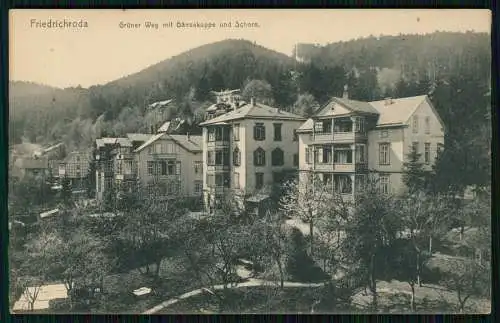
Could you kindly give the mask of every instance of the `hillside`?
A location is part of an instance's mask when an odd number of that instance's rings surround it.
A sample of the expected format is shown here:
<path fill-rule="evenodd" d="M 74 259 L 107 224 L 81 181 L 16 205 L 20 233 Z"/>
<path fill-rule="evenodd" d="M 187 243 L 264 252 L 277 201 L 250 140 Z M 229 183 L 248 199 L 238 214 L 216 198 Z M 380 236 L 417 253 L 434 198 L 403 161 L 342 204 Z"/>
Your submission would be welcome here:
<path fill-rule="evenodd" d="M 212 102 L 210 90 L 241 88 L 244 93 L 259 93 L 259 99 L 288 110 L 307 115 L 315 105 L 324 103 L 332 96 L 341 96 L 345 84 L 349 84 L 349 95 L 354 100 L 377 100 L 386 96 L 399 97 L 429 94 L 448 130 L 447 142 L 456 147 L 457 155 L 442 163 L 455 163 L 460 170 L 454 173 L 470 177 L 467 181 L 487 178 L 491 163 L 486 155 L 473 162 L 463 156 L 481 156 L 481 137 L 491 132 L 491 121 L 485 116 L 489 98 L 485 96 L 490 87 L 491 63 L 490 35 L 472 32 L 462 33 L 437 32 L 432 34 L 371 37 L 321 46 L 301 44 L 297 49 L 301 62 L 245 40 L 226 40 L 198 47 L 153 65 L 139 72 L 101 86 L 94 86 L 87 89 L 76 88 L 60 89 L 24 82 L 12 82 L 10 88 L 10 144 L 24 141 L 42 144 L 63 140 L 69 148 L 88 147 L 96 137 L 106 135 L 123 135 L 128 132 L 148 131 L 146 124 L 150 117 L 145 109 L 149 103 L 174 98 L 174 102 L 165 112 L 165 119 L 179 117 L 194 125 L 203 119 L 204 111 Z M 479 176 L 472 168 L 482 170 Z M 456 160 L 465 160 L 459 166 Z"/>

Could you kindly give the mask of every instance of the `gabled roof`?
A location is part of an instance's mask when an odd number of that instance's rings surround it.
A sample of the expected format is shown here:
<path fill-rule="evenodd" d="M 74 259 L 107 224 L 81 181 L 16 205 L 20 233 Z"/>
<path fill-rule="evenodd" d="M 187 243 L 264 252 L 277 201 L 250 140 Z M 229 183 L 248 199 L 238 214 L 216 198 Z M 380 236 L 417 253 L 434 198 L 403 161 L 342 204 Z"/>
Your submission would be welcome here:
<path fill-rule="evenodd" d="M 23 169 L 43 169 L 48 168 L 48 161 L 47 159 L 42 157 L 43 158 L 38 159 L 32 158 L 20 158 L 16 160 L 15 165 L 20 168 Z"/>
<path fill-rule="evenodd" d="M 394 99 L 390 99 L 392 103 L 386 105 L 386 100 L 374 101 L 369 103 L 379 112 L 379 118 L 376 126 L 386 125 L 401 124 L 406 124 L 411 116 L 424 100 L 425 102 L 427 95 L 421 95 L 423 96 L 418 96 Z"/>
<path fill-rule="evenodd" d="M 339 104 L 346 108 L 352 112 L 365 113 L 374 114 L 378 114 L 378 111 L 367 102 L 365 102 L 343 98 L 333 97 L 325 106 L 316 113 L 317 116 L 320 116 L 326 112 L 331 111 L 333 107 L 337 104 Z"/>
<path fill-rule="evenodd" d="M 155 102 L 151 104 L 148 105 L 148 109 L 149 108 L 153 109 L 161 106 L 165 106 L 169 104 L 174 100 L 171 99 L 169 99 L 167 100 Z"/>
<path fill-rule="evenodd" d="M 313 119 L 310 118 L 300 126 L 297 130 L 299 132 L 304 131 L 308 131 L 312 130 L 314 123 Z"/>
<path fill-rule="evenodd" d="M 169 130 L 171 123 L 172 122 L 168 121 L 163 124 L 162 125 L 158 130 L 158 132 L 167 132 Z"/>
<path fill-rule="evenodd" d="M 193 152 L 198 151 L 202 151 L 202 136 L 198 135 L 189 135 L 189 140 L 187 135 L 175 135 L 171 134 L 170 137 L 180 145 L 186 149 Z"/>
<path fill-rule="evenodd" d="M 201 123 L 200 125 L 204 126 L 212 124 L 228 122 L 229 121 L 243 119 L 247 118 L 252 119 L 262 119 L 285 120 L 294 120 L 301 121 L 306 119 L 304 117 L 275 108 L 266 105 L 261 103 L 255 103 L 254 105 L 250 104 L 246 104 L 239 108 L 217 117 Z"/>
<path fill-rule="evenodd" d="M 160 133 L 153 136 L 146 142 L 135 150 L 134 152 L 139 152 L 153 143 L 159 139 L 164 136 L 171 139 L 185 149 L 189 151 L 194 152 L 202 151 L 202 136 L 196 136 L 190 135 L 188 140 L 188 135 L 172 135 L 164 133 Z"/>
<path fill-rule="evenodd" d="M 112 145 L 117 144 L 123 147 L 131 147 L 132 145 L 129 139 L 127 138 L 98 138 L 100 139 L 96 139 L 96 144 L 98 148 L 101 147 L 103 147 L 105 145 Z"/>
<path fill-rule="evenodd" d="M 365 102 L 350 100 L 335 98 L 330 101 L 325 108 L 321 109 L 319 113 L 321 116 L 321 112 L 333 102 L 337 102 L 341 104 L 352 111 L 377 114 L 378 115 L 377 126 L 398 126 L 406 124 L 418 107 L 424 102 L 428 102 L 439 120 L 443 123 L 426 95 L 418 96 L 394 99 L 390 99 L 390 104 L 387 104 L 387 100 L 382 100 L 369 102 Z M 311 131 L 313 126 L 313 119 L 309 119 L 297 130 L 300 132 L 304 132 Z"/>
<path fill-rule="evenodd" d="M 146 141 L 152 136 L 151 134 L 135 133 L 128 133 L 127 136 L 128 139 L 133 142 L 136 141 L 141 141 L 145 142 Z"/>

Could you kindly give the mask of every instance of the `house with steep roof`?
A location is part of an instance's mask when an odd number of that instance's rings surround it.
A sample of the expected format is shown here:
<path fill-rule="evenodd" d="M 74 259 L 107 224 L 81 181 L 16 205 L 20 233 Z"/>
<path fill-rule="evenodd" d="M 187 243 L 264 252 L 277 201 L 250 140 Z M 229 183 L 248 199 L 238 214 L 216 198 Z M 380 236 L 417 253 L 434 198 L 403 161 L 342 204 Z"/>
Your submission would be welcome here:
<path fill-rule="evenodd" d="M 203 180 L 202 153 L 201 136 L 168 134 L 169 133 L 162 132 L 153 135 L 143 144 L 134 150 L 135 160 L 137 167 L 137 179 L 141 185 L 146 194 L 153 193 L 166 197 L 183 195 L 184 197 L 201 198 L 202 194 Z"/>
<path fill-rule="evenodd" d="M 299 160 L 301 174 L 316 173 L 325 185 L 331 186 L 331 190 L 340 193 L 348 200 L 353 200 L 355 192 L 363 185 L 369 172 L 377 175 L 382 193 L 400 193 L 404 188 L 402 180 L 403 165 L 412 149 L 416 150 L 426 168 L 430 170 L 435 159 L 444 142 L 444 124 L 429 99 L 426 95 L 394 99 L 390 98 L 372 102 L 363 102 L 349 99 L 346 88 L 342 98 L 333 98 L 311 118 L 306 121 L 298 130 L 300 155 Z"/>
<path fill-rule="evenodd" d="M 231 111 L 208 120 L 200 124 L 203 128 L 202 147 L 203 145 L 204 204 L 210 212 L 218 208 L 226 195 L 234 193 L 258 204 L 269 197 L 269 189 L 274 183 L 279 182 L 283 172 L 298 170 L 299 160 L 299 152 L 298 139 L 294 132 L 307 120 L 300 116 L 250 100 L 251 102 Z"/>

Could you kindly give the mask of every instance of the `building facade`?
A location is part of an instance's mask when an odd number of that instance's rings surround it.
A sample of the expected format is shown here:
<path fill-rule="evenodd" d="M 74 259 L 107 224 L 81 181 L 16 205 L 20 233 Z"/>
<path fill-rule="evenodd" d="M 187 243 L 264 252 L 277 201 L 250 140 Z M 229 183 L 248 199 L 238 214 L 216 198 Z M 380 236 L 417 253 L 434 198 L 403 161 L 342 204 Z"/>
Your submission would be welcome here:
<path fill-rule="evenodd" d="M 203 183 L 204 197 L 204 204 L 208 211 L 214 211 L 226 195 L 234 193 L 250 200 L 265 198 L 269 193 L 266 189 L 273 184 L 284 171 L 297 170 L 299 163 L 298 137 L 295 135 L 296 131 L 305 120 L 303 117 L 290 113 L 253 101 L 237 109 L 201 123 L 203 130 L 203 171 L 205 178 Z"/>
<path fill-rule="evenodd" d="M 160 191 L 165 197 L 172 196 L 179 196 L 195 198 L 201 198 L 203 185 L 203 176 L 201 136 L 183 135 L 176 135 L 164 133 L 160 133 L 153 136 L 141 146 L 134 150 L 136 164 L 138 165 L 137 172 L 137 178 L 140 182 L 141 188 L 147 192 Z"/>
<path fill-rule="evenodd" d="M 355 193 L 365 182 L 368 174 L 376 174 L 382 192 L 399 194 L 405 188 L 402 181 L 403 165 L 413 146 L 421 156 L 421 161 L 429 171 L 444 142 L 444 126 L 438 114 L 427 96 L 422 96 L 367 102 L 348 100 L 346 93 L 343 98 L 334 98 L 301 126 L 299 130 L 300 170 L 302 174 L 311 173 L 317 174 L 320 180 L 334 192 L 340 193 L 346 199 L 353 200 Z"/>

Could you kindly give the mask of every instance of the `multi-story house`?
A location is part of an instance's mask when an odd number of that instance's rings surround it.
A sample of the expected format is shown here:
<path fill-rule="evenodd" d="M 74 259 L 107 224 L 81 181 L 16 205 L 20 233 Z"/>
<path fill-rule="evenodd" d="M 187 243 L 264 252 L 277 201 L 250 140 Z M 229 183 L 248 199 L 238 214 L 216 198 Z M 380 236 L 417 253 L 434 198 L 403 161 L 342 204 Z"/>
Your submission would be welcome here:
<path fill-rule="evenodd" d="M 413 146 L 421 156 L 422 161 L 429 170 L 444 141 L 444 124 L 426 95 L 396 99 L 388 99 L 372 102 L 364 102 L 347 99 L 347 93 L 341 98 L 333 98 L 311 118 L 298 129 L 300 154 L 299 161 L 301 174 L 314 173 L 333 191 L 340 193 L 348 200 L 353 200 L 355 193 L 365 181 L 368 174 L 373 172 L 378 178 L 381 190 L 386 193 L 399 193 L 405 188 L 402 181 L 403 165 Z"/>
<path fill-rule="evenodd" d="M 234 110 L 238 108 L 244 104 L 244 103 L 241 99 L 240 89 L 233 90 L 227 90 L 219 92 L 214 91 L 210 92 L 216 97 L 216 103 L 215 103 L 206 109 L 205 119 L 208 120 L 229 112 Z"/>
<path fill-rule="evenodd" d="M 299 160 L 298 149 L 298 138 L 295 132 L 305 120 L 303 117 L 252 101 L 230 112 L 206 121 L 200 124 L 203 128 L 203 172 L 205 176 L 204 184 L 204 206 L 211 212 L 218 207 L 223 198 L 229 193 L 236 193 L 235 196 L 245 196 L 246 200 L 258 202 L 266 197 L 266 188 L 272 185 L 284 171 L 298 169 Z"/>
<path fill-rule="evenodd" d="M 142 187 L 148 192 L 161 190 L 160 191 L 164 197 L 181 195 L 185 197 L 201 198 L 202 194 L 203 181 L 203 177 L 201 136 L 185 135 L 177 135 L 165 133 L 158 133 L 152 137 L 138 148 L 134 150 L 135 160 L 138 167 L 137 173 L 137 177 L 140 182 Z"/>
<path fill-rule="evenodd" d="M 71 187 L 74 189 L 83 189 L 85 186 L 85 181 L 88 177 L 90 168 L 90 163 L 92 159 L 92 154 L 88 151 L 73 151 L 66 156 L 63 160 L 49 160 L 51 175 L 60 185 L 63 178 L 67 178 L 70 182 Z"/>

